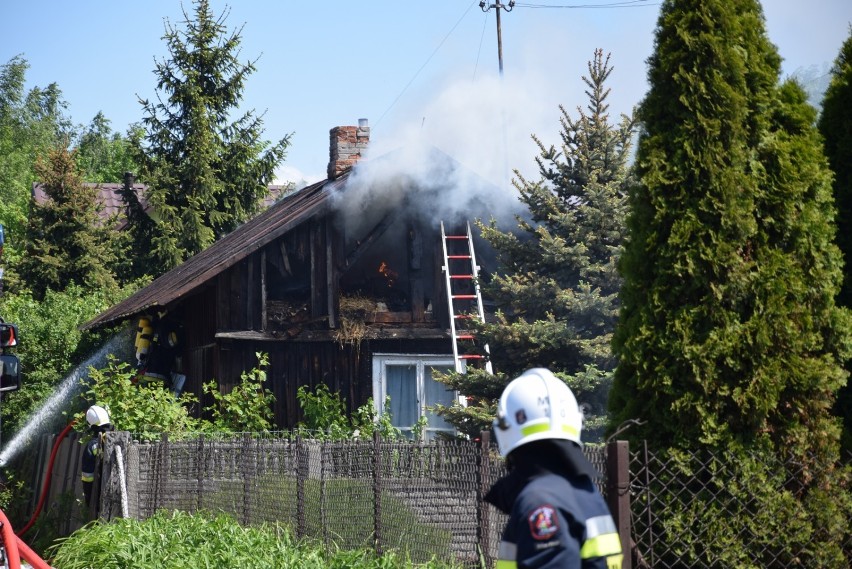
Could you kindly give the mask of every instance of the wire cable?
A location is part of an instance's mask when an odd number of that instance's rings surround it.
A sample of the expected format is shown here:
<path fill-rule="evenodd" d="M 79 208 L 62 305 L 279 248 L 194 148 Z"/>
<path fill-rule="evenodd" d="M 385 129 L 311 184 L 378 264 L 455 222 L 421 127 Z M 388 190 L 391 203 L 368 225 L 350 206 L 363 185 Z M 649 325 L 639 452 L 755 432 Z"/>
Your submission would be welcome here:
<path fill-rule="evenodd" d="M 562 9 L 579 9 L 612 8 L 639 8 L 644 7 L 659 6 L 661 3 L 650 3 L 646 0 L 623 0 L 623 1 L 604 3 L 606 4 L 585 4 L 563 5 L 538 4 L 520 3 L 516 3 L 515 8 L 519 7 L 537 9 L 545 9 L 549 8 Z"/>
<path fill-rule="evenodd" d="M 375 127 L 379 124 L 385 116 L 395 105 L 405 92 L 435 55 L 464 18 L 477 2 L 473 1 L 470 5 L 441 41 L 432 53 L 409 81 L 387 109 L 382 114 L 376 122 Z"/>
<path fill-rule="evenodd" d="M 478 48 L 477 54 L 473 76 L 474 81 L 475 79 L 478 68 L 478 64 L 481 53 L 483 43 L 488 19 L 488 13 L 486 11 L 485 16 L 483 23 L 483 27 L 479 45 Z"/>

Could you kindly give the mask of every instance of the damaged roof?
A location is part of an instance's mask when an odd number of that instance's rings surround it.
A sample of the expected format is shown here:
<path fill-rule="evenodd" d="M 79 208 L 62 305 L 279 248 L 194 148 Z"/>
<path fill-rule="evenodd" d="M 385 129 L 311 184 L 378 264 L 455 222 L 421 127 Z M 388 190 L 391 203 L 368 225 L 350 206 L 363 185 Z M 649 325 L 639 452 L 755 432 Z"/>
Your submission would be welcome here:
<path fill-rule="evenodd" d="M 159 277 L 151 283 L 123 301 L 113 306 L 82 326 L 84 330 L 114 323 L 142 313 L 154 307 L 164 307 L 204 284 L 228 268 L 236 264 L 281 235 L 314 216 L 326 213 L 330 195 L 344 184 L 348 175 L 344 175 L 333 181 L 324 180 L 306 187 L 282 198 L 267 209 L 178 266 Z"/>

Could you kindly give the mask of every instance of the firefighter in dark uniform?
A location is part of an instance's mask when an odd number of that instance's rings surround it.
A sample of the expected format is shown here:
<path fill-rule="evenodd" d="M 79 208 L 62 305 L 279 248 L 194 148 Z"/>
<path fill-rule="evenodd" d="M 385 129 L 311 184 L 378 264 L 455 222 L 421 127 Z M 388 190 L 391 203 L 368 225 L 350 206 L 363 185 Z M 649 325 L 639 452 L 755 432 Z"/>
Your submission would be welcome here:
<path fill-rule="evenodd" d="M 113 429 L 108 412 L 102 407 L 93 404 L 86 412 L 86 418 L 93 436 L 87 443 L 83 451 L 81 461 L 81 476 L 86 506 L 90 506 L 93 485 L 98 464 L 101 457 L 103 446 L 103 434 Z"/>
<path fill-rule="evenodd" d="M 592 480 L 600 475 L 583 454 L 580 437 L 583 417 L 572 391 L 546 368 L 530 369 L 508 384 L 500 398 L 494 428 L 500 454 L 506 458 L 509 473 L 494 484 L 484 499 L 510 516 L 499 546 L 497 569 L 530 568 L 565 569 L 621 569 L 622 551 L 618 533 L 608 508 Z"/>

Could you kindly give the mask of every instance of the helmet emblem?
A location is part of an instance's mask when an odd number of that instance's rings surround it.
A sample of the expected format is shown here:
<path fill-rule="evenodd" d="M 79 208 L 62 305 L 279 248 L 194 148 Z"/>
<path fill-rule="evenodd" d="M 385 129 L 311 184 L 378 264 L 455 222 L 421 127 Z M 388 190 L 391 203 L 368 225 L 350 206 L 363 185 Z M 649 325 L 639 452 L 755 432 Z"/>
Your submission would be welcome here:
<path fill-rule="evenodd" d="M 518 425 L 524 424 L 527 420 L 527 417 L 524 409 L 519 409 L 515 414 L 515 418 Z"/>

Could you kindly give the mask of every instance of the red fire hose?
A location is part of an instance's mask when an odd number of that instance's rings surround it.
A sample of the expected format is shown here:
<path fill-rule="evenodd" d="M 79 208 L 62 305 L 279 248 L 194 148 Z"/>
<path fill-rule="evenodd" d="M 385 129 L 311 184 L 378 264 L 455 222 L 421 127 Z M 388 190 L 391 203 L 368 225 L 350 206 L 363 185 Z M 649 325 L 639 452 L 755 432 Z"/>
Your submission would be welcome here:
<path fill-rule="evenodd" d="M 5 549 L 9 569 L 21 569 L 20 562 L 22 558 L 34 569 L 52 569 L 48 564 L 24 542 L 14 534 L 12 527 L 4 512 L 0 511 L 0 536 L 2 536 L 2 545 Z"/>
<path fill-rule="evenodd" d="M 2 535 L 3 544 L 6 551 L 9 569 L 20 569 L 20 556 L 17 545 L 19 540 L 14 533 L 8 519 L 0 509 L 0 532 Z"/>
<path fill-rule="evenodd" d="M 37 506 L 31 518 L 25 526 L 21 530 L 16 533 L 18 537 L 23 536 L 33 525 L 39 516 L 47 496 L 51 480 L 54 461 L 61 442 L 72 428 L 74 424 L 73 419 L 64 429 L 57 438 L 54 444 L 48 461 L 47 470 L 43 487 Z"/>

